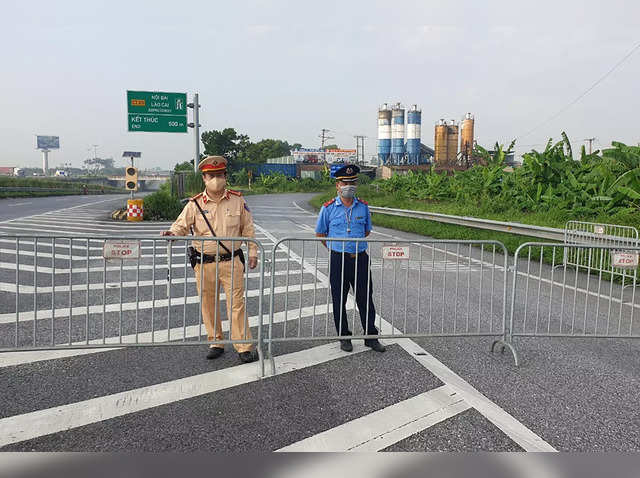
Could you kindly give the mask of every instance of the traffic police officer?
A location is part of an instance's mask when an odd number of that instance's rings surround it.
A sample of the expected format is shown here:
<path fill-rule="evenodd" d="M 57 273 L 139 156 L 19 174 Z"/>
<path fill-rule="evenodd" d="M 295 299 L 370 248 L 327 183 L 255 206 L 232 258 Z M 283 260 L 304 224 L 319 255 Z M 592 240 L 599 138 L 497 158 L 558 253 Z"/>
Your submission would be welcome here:
<path fill-rule="evenodd" d="M 356 302 L 365 335 L 379 335 L 375 323 L 375 308 L 373 302 L 373 286 L 369 272 L 369 261 L 366 242 L 329 241 L 322 242 L 330 251 L 330 283 L 332 298 L 334 322 L 339 336 L 349 336 L 353 334 L 349 329 L 346 310 L 346 302 L 350 287 L 353 287 L 356 297 Z M 365 238 L 371 233 L 371 219 L 368 203 L 355 197 L 359 167 L 355 165 L 346 164 L 335 172 L 337 197 L 325 203 L 320 210 L 316 228 L 316 237 L 341 238 Z M 379 352 L 385 352 L 385 347 L 376 339 L 365 339 L 365 345 Z M 348 352 L 352 351 L 351 339 L 341 339 L 340 344 L 341 349 Z"/>
<path fill-rule="evenodd" d="M 245 321 L 244 278 L 244 269 L 242 252 L 239 242 L 220 241 L 220 246 L 214 241 L 193 241 L 196 257 L 194 269 L 197 289 L 201 299 L 202 314 L 209 341 L 218 341 L 223 339 L 219 308 L 215 307 L 219 296 L 220 284 L 224 288 L 227 307 L 227 318 L 231 318 L 231 340 L 251 340 L 251 333 Z M 205 191 L 191 198 L 168 231 L 163 232 L 163 236 L 186 236 L 190 230 L 197 236 L 212 236 L 209 224 L 217 237 L 255 237 L 252 215 L 241 193 L 225 188 L 227 160 L 221 156 L 208 156 L 198 164 L 205 184 Z M 252 362 L 255 358 L 250 343 L 238 343 L 233 346 L 239 354 L 240 360 L 245 363 Z M 252 270 L 257 264 L 257 245 L 248 241 L 249 256 L 248 265 Z M 207 355 L 207 359 L 216 359 L 224 353 L 224 344 L 211 345 Z M 227 253 L 222 247 L 223 243 L 232 254 Z M 204 271 L 200 271 L 202 259 Z"/>

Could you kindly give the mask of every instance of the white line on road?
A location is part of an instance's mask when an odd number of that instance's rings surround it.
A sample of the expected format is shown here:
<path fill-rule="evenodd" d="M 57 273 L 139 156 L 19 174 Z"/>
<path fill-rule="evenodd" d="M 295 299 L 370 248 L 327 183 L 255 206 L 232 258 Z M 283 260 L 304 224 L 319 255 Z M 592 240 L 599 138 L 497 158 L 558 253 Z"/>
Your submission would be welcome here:
<path fill-rule="evenodd" d="M 66 431 L 71 429 L 196 397 L 259 380 L 257 363 L 235 366 L 215 371 L 83 401 L 0 419 L 0 447 L 46 435 Z M 363 345 L 354 345 L 354 353 L 341 352 L 337 343 L 332 343 L 276 357 L 277 376 L 369 350 Z"/>
<path fill-rule="evenodd" d="M 169 302 L 168 299 L 158 299 L 135 302 L 118 302 L 104 305 L 102 304 L 87 306 L 75 306 L 71 308 L 71 316 L 83 316 L 87 315 L 87 309 L 89 315 L 115 312 L 153 309 L 164 308 L 168 307 Z M 186 297 L 176 297 L 171 299 L 171 306 L 180 306 L 199 303 L 200 299 L 199 295 L 190 295 Z M 16 312 L 0 314 L 0 324 L 16 324 Z M 61 307 L 55 309 L 55 319 L 60 320 L 69 319 L 70 307 Z M 286 286 L 275 287 L 275 294 L 300 291 L 300 285 L 289 285 L 288 290 Z M 37 314 L 37 320 L 46 320 L 53 318 L 52 309 L 38 309 Z M 36 315 L 32 309 L 31 311 L 24 311 L 19 313 L 19 322 L 32 321 Z M 311 283 L 303 284 L 303 290 L 313 290 L 317 288 L 323 289 L 326 286 Z M 255 288 L 246 292 L 247 297 L 251 298 L 260 296 L 260 291 Z M 219 303 L 226 301 L 225 294 L 221 291 Z M 266 287 L 263 294 L 268 296 L 271 292 L 271 287 Z"/>
<path fill-rule="evenodd" d="M 109 290 L 116 288 L 149 287 L 154 285 L 153 280 L 140 280 L 142 281 L 110 282 L 106 282 L 106 289 Z M 35 292 L 35 287 L 31 285 L 20 285 L 19 287 L 14 283 L 0 282 L 0 291 L 14 293 L 18 291 L 22 294 L 31 294 Z M 77 292 L 85 292 L 87 289 L 92 290 L 103 290 L 104 281 L 92 283 L 88 285 L 85 283 L 72 285 L 72 291 Z M 69 285 L 57 285 L 54 290 L 57 293 L 69 292 Z M 38 286 L 37 293 L 51 293 L 53 289 L 51 286 Z M 184 278 L 172 278 L 171 283 L 175 285 L 184 284 Z M 154 286 L 167 286 L 167 280 L 165 279 L 157 279 Z M 256 272 L 247 274 L 249 279 L 254 279 L 259 278 L 260 273 Z M 273 272 L 277 276 L 287 275 L 287 270 Z M 187 284 L 195 283 L 195 277 L 187 277 Z"/>
<path fill-rule="evenodd" d="M 138 343 L 165 343 L 169 340 L 175 341 L 190 338 L 199 337 L 206 333 L 203 325 L 192 325 L 185 327 L 176 327 L 169 329 L 154 330 L 153 334 L 149 331 L 136 334 L 130 334 L 122 336 L 122 344 L 117 336 L 107 337 L 104 342 L 105 346 L 111 344 L 118 347 L 110 348 L 81 349 L 5 352 L 0 353 L 0 368 L 62 358 L 119 350 L 121 345 L 132 345 Z M 274 313 L 273 323 L 278 324 L 286 321 L 289 322 L 311 318 L 327 312 L 327 304 L 304 307 L 300 310 L 292 311 L 282 311 Z M 250 327 L 256 327 L 260 322 L 260 315 L 255 315 L 247 319 Z M 221 325 L 223 332 L 228 332 L 229 324 L 228 320 L 223 320 Z M 101 338 L 89 340 L 89 345 L 95 344 L 99 345 L 104 343 Z M 87 344 L 86 340 L 72 343 L 75 347 Z M 351 312 L 353 308 L 347 308 L 347 312 Z"/>
<path fill-rule="evenodd" d="M 32 202 L 21 202 L 23 203 L 8 204 L 9 207 L 25 205 L 32 204 Z"/>
<path fill-rule="evenodd" d="M 108 202 L 112 202 L 117 200 L 121 200 L 124 198 L 110 198 L 112 199 L 103 200 L 87 203 L 82 204 L 58 210 L 59 211 L 66 211 L 73 210 L 78 208 L 91 206 L 102 203 Z M 0 224 L 4 224 L 16 221 L 18 221 L 33 217 L 39 216 L 44 213 L 37 214 L 1 221 L 0 220 Z"/>
<path fill-rule="evenodd" d="M 444 385 L 338 426 L 277 450 L 281 452 L 341 452 L 348 451 L 363 452 L 380 451 L 403 439 L 407 438 L 470 408 L 451 386 Z"/>

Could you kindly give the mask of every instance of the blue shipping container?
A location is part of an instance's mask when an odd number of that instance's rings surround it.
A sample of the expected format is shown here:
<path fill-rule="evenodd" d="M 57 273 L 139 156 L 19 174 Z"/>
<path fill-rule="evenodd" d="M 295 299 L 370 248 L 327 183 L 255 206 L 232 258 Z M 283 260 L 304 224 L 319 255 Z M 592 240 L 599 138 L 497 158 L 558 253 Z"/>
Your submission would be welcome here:
<path fill-rule="evenodd" d="M 297 164 L 259 164 L 257 172 L 258 176 L 262 174 L 267 175 L 278 173 L 282 174 L 288 177 L 295 178 L 297 177 Z"/>

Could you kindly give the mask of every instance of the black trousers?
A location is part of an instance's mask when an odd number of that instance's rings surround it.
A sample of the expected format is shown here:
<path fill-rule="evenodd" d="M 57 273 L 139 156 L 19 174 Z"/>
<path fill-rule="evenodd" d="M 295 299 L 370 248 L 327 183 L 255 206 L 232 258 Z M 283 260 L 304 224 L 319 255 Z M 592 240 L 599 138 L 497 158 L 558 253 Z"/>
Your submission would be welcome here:
<path fill-rule="evenodd" d="M 350 287 L 354 289 L 356 302 L 363 330 L 364 335 L 378 335 L 378 331 L 375 325 L 375 307 L 373 301 L 373 285 L 369 273 L 369 255 L 365 252 L 359 253 L 357 259 L 357 279 L 356 275 L 356 258 L 345 252 L 344 255 L 340 252 L 331 251 L 330 258 L 330 283 L 332 298 L 334 321 L 338 335 L 353 335 L 349 328 L 349 322 L 347 318 L 346 303 Z M 344 258 L 344 275 L 343 272 L 343 256 Z"/>

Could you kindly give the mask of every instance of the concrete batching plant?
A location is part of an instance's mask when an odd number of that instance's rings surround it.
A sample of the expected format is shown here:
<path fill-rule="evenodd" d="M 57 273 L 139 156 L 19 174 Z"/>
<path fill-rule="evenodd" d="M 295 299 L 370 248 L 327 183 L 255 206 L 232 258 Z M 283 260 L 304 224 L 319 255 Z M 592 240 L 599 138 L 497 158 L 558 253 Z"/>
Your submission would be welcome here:
<path fill-rule="evenodd" d="M 410 164 L 418 164 L 420 159 L 421 149 L 421 109 L 420 111 L 415 103 L 407 113 L 406 148 L 407 157 Z"/>
<path fill-rule="evenodd" d="M 378 157 L 381 164 L 385 164 L 389 161 L 391 152 L 391 126 L 392 112 L 385 103 L 378 111 Z"/>
<path fill-rule="evenodd" d="M 458 148 L 459 138 L 459 127 L 455 120 L 451 120 L 447 123 L 442 118 L 435 126 L 435 164 L 444 168 L 456 166 L 463 169 L 470 166 L 473 162 L 474 132 L 474 117 L 468 112 L 462 121 L 460 148 Z"/>
<path fill-rule="evenodd" d="M 421 110 L 414 104 L 406 113 L 406 130 L 405 126 L 405 108 L 398 102 L 390 108 L 386 103 L 378 109 L 378 157 L 381 164 L 398 165 L 411 165 L 426 164 L 433 153 L 431 149 L 421 144 Z"/>

